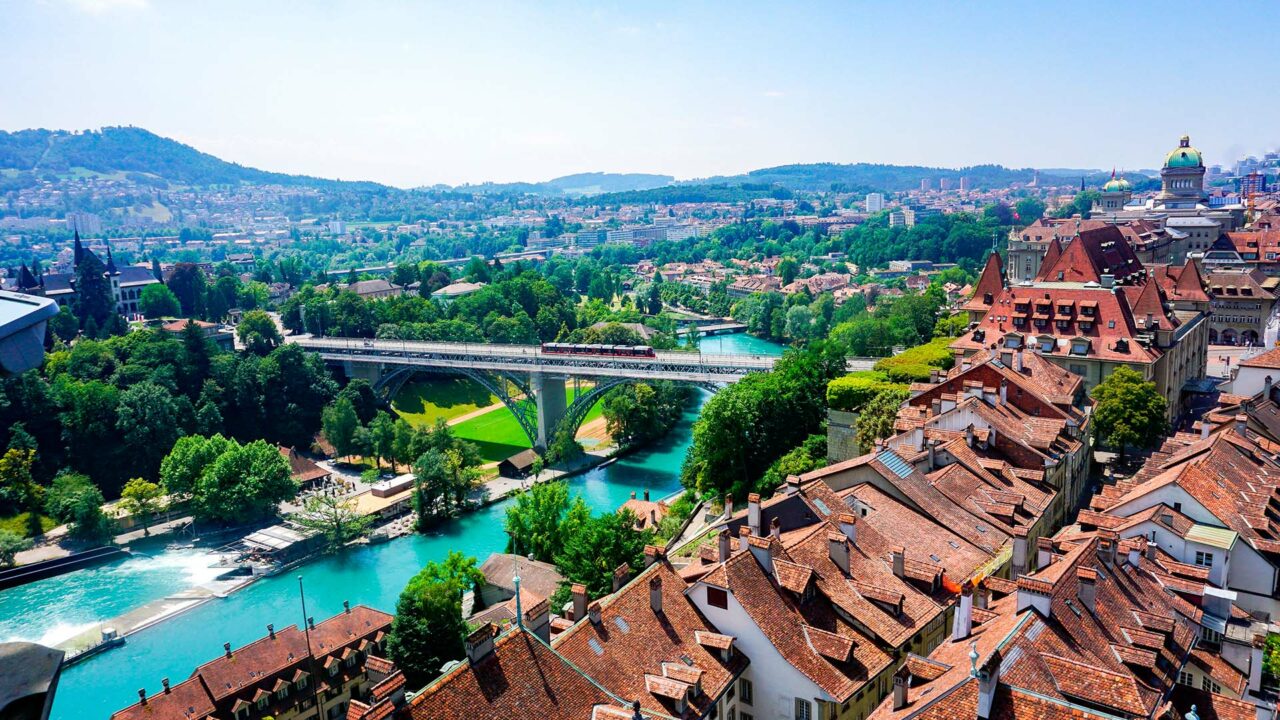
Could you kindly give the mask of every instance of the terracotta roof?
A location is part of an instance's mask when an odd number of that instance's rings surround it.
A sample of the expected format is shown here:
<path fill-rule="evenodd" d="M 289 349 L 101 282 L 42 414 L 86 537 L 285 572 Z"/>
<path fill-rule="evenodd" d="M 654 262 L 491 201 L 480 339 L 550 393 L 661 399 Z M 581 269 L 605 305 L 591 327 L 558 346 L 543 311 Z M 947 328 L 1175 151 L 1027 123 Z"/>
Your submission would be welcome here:
<path fill-rule="evenodd" d="M 620 704 L 549 647 L 524 629 L 518 627 L 510 630 L 494 641 L 494 650 L 476 663 L 464 662 L 434 681 L 410 702 L 405 715 L 414 720 L 505 720 L 524 717 L 535 710 L 539 720 L 581 720 L 592 717 L 594 706 Z"/>
<path fill-rule="evenodd" d="M 988 309 L 1004 287 L 1004 274 L 1003 263 L 998 253 L 993 252 L 989 256 L 977 283 L 972 298 L 960 309 L 965 310 L 982 311 Z"/>
<path fill-rule="evenodd" d="M 330 472 L 291 448 L 277 447 L 280 453 L 290 463 L 292 479 L 300 483 L 313 482 L 331 476 Z"/>
<path fill-rule="evenodd" d="M 584 618 L 554 639 L 553 646 L 557 652 L 600 685 L 618 697 L 640 700 L 643 708 L 652 712 L 671 713 L 674 709 L 666 692 L 672 680 L 687 684 L 700 680 L 702 694 L 690 699 L 690 705 L 699 712 L 705 711 L 730 685 L 747 664 L 747 658 L 735 650 L 727 661 L 719 649 L 707 644 L 725 638 L 699 612 L 685 593 L 688 586 L 668 563 L 657 560 L 618 592 L 601 599 L 600 620 L 598 624 Z M 651 584 L 656 582 L 662 599 L 660 612 L 655 612 L 651 603 Z"/>
<path fill-rule="evenodd" d="M 1065 244 L 1059 257 L 1052 264 L 1043 262 L 1037 280 L 1043 282 L 1090 282 L 1101 283 L 1103 275 L 1111 275 L 1118 281 L 1141 273 L 1143 269 L 1133 249 L 1120 230 L 1114 226 L 1108 224 L 1083 230 Z"/>

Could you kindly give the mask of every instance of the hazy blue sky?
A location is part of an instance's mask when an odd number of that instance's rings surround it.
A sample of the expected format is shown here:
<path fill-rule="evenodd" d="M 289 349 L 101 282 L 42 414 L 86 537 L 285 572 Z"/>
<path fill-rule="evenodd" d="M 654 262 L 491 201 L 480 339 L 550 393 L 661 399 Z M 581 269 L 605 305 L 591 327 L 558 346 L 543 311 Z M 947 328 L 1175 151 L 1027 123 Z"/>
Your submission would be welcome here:
<path fill-rule="evenodd" d="M 1154 167 L 1185 131 L 1214 163 L 1280 146 L 1279 103 L 1268 72 L 1248 70 L 1275 57 L 1265 39 L 1280 19 L 1278 3 L 1134 2 L 879 2 L 787 3 L 627 2 L 324 2 L 113 0 L 0 0 L 0 128 L 81 128 L 133 123 L 227 159 L 267 169 L 402 185 L 543 179 L 578 171 L 641 171 L 696 178 L 794 162 L 876 162 L 957 166 L 993 161 L 1012 166 Z"/>

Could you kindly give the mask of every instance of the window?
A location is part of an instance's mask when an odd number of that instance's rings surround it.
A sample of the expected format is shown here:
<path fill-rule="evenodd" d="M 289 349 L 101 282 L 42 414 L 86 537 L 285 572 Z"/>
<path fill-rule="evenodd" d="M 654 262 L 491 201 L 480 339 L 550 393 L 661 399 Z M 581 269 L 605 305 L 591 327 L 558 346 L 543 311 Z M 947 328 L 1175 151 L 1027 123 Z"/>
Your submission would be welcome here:
<path fill-rule="evenodd" d="M 741 697 L 740 702 L 747 705 L 753 705 L 753 685 L 751 681 L 742 677 L 738 682 L 738 686 Z M 749 716 L 743 715 L 744 719 Z"/>
<path fill-rule="evenodd" d="M 1210 677 L 1206 675 L 1202 678 L 1201 687 L 1204 692 L 1218 693 L 1221 691 L 1220 685 L 1217 683 L 1212 681 Z"/>
<path fill-rule="evenodd" d="M 296 686 L 301 690 L 307 687 L 308 678 L 306 676 L 302 676 L 297 679 Z"/>
<path fill-rule="evenodd" d="M 713 607 L 723 609 L 727 609 L 727 593 L 724 589 L 712 587 L 707 587 L 707 603 Z"/>
<path fill-rule="evenodd" d="M 284 686 L 276 693 L 277 699 L 282 701 L 286 699 L 289 693 L 289 690 L 287 686 Z"/>
<path fill-rule="evenodd" d="M 749 713 L 743 712 L 740 716 L 740 720 L 754 720 L 753 716 Z"/>
<path fill-rule="evenodd" d="M 732 708 L 728 710 L 726 716 L 727 720 L 736 720 L 736 710 Z"/>
<path fill-rule="evenodd" d="M 259 709 L 266 709 L 268 702 L 268 696 L 263 696 L 256 703 Z"/>
<path fill-rule="evenodd" d="M 1213 566 L 1214 554 L 1210 552 L 1195 551 L 1195 565 L 1203 567 L 1210 568 Z"/>
<path fill-rule="evenodd" d="M 812 720 L 812 706 L 809 700 L 801 698 L 795 698 L 794 713 L 794 720 Z"/>

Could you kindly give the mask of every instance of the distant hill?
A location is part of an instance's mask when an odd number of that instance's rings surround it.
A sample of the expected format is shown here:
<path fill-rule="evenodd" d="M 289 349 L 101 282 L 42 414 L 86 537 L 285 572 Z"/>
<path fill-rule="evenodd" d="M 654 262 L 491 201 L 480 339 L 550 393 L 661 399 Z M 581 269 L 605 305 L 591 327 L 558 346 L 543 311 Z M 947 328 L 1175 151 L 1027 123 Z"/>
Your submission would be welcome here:
<path fill-rule="evenodd" d="M 736 176 L 722 176 L 686 181 L 681 184 L 694 184 L 731 185 L 745 183 L 757 185 L 778 185 L 793 191 L 903 191 L 920 188 L 921 180 L 927 180 L 935 189 L 940 179 L 945 178 L 951 181 L 953 187 L 958 186 L 960 178 L 967 178 L 971 188 L 1005 187 L 1013 183 L 1029 183 L 1035 176 L 1035 170 L 1030 168 L 1012 169 L 997 165 L 981 165 L 957 169 L 915 166 L 862 163 L 848 164 L 817 163 L 786 165 L 755 170 Z M 1048 175 L 1041 170 L 1040 184 L 1070 184 L 1079 182 L 1079 177 Z"/>
<path fill-rule="evenodd" d="M 589 172 L 563 176 L 548 181 L 536 183 L 521 182 L 515 183 L 489 183 L 459 186 L 455 190 L 484 194 L 505 194 L 510 193 L 577 197 L 613 193 L 650 190 L 670 185 L 674 180 L 674 176 L 650 174 Z"/>
<path fill-rule="evenodd" d="M 191 185 L 218 185 L 246 183 L 303 186 L 350 190 L 385 190 L 390 188 L 373 182 L 347 182 L 264 171 L 225 161 L 181 143 L 135 127 L 108 127 L 95 131 L 75 132 L 39 129 L 10 132 L 0 131 L 0 168 L 41 173 L 66 174 L 78 167 L 101 173 L 139 173 L 156 177 L 172 183 Z"/>

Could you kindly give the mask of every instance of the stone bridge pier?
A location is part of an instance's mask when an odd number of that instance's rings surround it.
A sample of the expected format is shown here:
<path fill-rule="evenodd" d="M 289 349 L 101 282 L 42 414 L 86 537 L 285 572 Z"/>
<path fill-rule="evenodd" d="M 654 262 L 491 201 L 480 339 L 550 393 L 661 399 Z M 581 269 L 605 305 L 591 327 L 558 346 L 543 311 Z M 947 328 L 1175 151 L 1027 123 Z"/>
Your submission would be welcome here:
<path fill-rule="evenodd" d="M 378 387 L 384 372 L 384 367 L 383 363 L 363 362 L 355 362 L 345 359 L 342 363 L 343 370 L 347 378 L 351 380 L 362 379 L 366 381 L 373 387 Z"/>
<path fill-rule="evenodd" d="M 566 377 L 541 373 L 530 373 L 530 387 L 536 402 L 536 419 L 537 435 L 535 443 L 538 448 L 545 451 L 567 411 L 566 394 Z"/>

